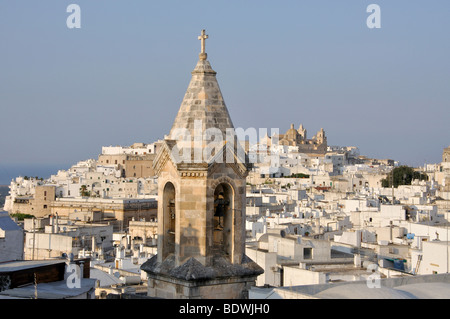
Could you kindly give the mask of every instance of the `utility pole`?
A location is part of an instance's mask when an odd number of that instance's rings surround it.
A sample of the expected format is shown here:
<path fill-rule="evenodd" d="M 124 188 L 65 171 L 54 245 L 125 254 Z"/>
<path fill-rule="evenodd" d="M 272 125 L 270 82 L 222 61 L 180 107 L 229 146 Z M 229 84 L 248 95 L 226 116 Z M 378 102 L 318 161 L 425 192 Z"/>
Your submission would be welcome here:
<path fill-rule="evenodd" d="M 393 174 L 394 170 L 394 166 L 391 171 L 391 181 L 392 185 L 391 183 L 392 191 L 392 205 L 394 205 L 394 178 Z"/>
<path fill-rule="evenodd" d="M 32 254 L 32 260 L 34 260 L 35 246 L 35 218 L 34 215 L 32 219 L 33 225 L 33 239 Z"/>
<path fill-rule="evenodd" d="M 37 284 L 37 276 L 35 272 L 34 275 L 34 298 L 37 299 L 38 299 Z"/>
<path fill-rule="evenodd" d="M 446 234 L 447 247 L 446 251 L 447 259 L 446 265 L 447 267 L 446 272 L 449 273 L 449 243 L 448 230 L 449 226 L 448 217 L 448 211 L 449 213 L 448 205 L 449 201 L 447 200 L 445 200 L 445 210 L 446 212 L 445 217 L 447 222 L 446 223 L 446 228 L 447 236 Z"/>

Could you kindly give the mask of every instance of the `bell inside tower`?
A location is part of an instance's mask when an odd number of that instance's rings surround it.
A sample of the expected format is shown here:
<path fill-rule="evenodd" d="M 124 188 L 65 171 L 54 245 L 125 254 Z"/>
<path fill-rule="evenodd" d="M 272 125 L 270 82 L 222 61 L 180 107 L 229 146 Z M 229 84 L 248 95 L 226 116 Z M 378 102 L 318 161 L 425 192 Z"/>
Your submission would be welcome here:
<path fill-rule="evenodd" d="M 228 256 L 231 254 L 232 246 L 233 220 L 234 213 L 233 206 L 233 198 L 234 196 L 232 187 L 226 183 L 221 183 L 216 188 L 214 192 L 214 217 L 213 226 L 214 224 L 213 233 L 213 252 L 220 253 Z"/>

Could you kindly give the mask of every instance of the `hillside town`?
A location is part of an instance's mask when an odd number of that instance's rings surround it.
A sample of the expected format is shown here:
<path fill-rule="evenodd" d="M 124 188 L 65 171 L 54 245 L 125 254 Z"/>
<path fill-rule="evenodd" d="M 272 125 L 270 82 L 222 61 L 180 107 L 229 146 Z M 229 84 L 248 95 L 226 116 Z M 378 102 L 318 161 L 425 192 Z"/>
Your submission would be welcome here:
<path fill-rule="evenodd" d="M 448 254 L 450 206 L 450 148 L 443 149 L 443 162 L 414 169 L 426 175 L 426 180 L 413 180 L 408 184 L 382 188 L 382 180 L 390 177 L 399 164 L 392 160 L 370 159 L 360 155 L 355 147 L 325 147 L 322 152 L 307 152 L 294 145 L 277 145 L 270 149 L 272 158 L 276 156 L 274 168 L 268 163 L 255 164 L 246 181 L 246 206 L 245 235 L 246 255 L 264 269 L 250 294 L 258 298 L 273 295 L 289 298 L 292 292 L 288 287 L 362 281 L 373 275 L 368 269 L 375 266 L 380 278 L 412 278 L 424 275 L 448 273 L 450 258 Z M 8 275 L 2 268 L 11 263 L 19 268 L 39 266 L 43 264 L 85 262 L 91 284 L 80 295 L 89 292 L 90 298 L 114 298 L 123 295 L 147 296 L 147 275 L 139 267 L 157 252 L 157 179 L 152 170 L 153 161 L 159 142 L 148 144 L 136 143 L 128 147 L 103 147 L 99 158 L 78 162 L 66 171 L 59 171 L 46 180 L 18 177 L 11 181 L 10 189 L 0 221 L 1 237 L 0 256 L 3 278 Z M 3 280 L 0 296 L 19 297 L 26 298 L 24 288 L 15 288 L 12 282 Z M 27 217 L 18 221 L 20 215 Z M 66 290 L 75 293 L 76 289 Z"/>
<path fill-rule="evenodd" d="M 67 170 L 60 170 L 44 180 L 21 175 L 13 179 L 0 216 L 0 299 L 146 299 L 154 298 L 285 299 L 358 298 L 448 298 L 450 294 L 449 256 L 450 188 L 450 146 L 442 150 L 442 162 L 411 168 L 391 159 L 376 159 L 361 155 L 356 146 L 330 146 L 324 128 L 310 138 L 302 124 L 293 124 L 281 134 L 260 136 L 255 144 L 243 139 L 235 144 L 224 138 L 212 151 L 204 144 L 192 149 L 177 143 L 178 134 L 195 136 L 195 121 L 201 121 L 203 130 L 215 129 L 221 135 L 233 127 L 213 70 L 207 58 L 204 42 L 208 37 L 203 30 L 199 38 L 202 44 L 199 59 L 192 73 L 192 78 L 170 132 L 161 140 L 124 146 L 104 146 L 97 158 L 78 162 Z M 184 162 L 176 159 L 178 151 L 188 149 Z M 202 158 L 196 159 L 196 149 L 201 149 Z M 230 154 L 233 161 L 220 161 Z M 245 150 L 246 156 L 240 156 L 240 149 Z"/>

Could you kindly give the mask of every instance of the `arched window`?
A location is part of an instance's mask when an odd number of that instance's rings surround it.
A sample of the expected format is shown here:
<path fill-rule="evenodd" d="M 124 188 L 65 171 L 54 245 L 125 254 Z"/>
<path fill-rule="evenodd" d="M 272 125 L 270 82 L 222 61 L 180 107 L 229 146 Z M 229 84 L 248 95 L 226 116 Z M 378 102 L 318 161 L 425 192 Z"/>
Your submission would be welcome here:
<path fill-rule="evenodd" d="M 164 187 L 163 194 L 163 219 L 164 229 L 162 234 L 164 243 L 162 253 L 165 258 L 170 254 L 175 252 L 175 242 L 176 220 L 176 206 L 175 187 L 171 182 L 167 182 Z"/>
<path fill-rule="evenodd" d="M 213 237 L 213 251 L 230 256 L 232 251 L 233 244 L 232 237 L 233 232 L 234 204 L 234 191 L 231 185 L 227 183 L 220 183 L 214 190 Z"/>

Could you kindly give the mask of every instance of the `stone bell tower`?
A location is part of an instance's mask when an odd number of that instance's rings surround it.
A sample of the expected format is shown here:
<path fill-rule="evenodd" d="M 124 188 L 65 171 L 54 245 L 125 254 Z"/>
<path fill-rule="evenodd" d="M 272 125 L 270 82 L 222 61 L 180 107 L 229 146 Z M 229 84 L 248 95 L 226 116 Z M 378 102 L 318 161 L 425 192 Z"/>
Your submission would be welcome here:
<path fill-rule="evenodd" d="M 234 133 L 234 128 L 218 84 L 215 72 L 208 61 L 205 49 L 205 41 L 208 37 L 202 29 L 202 34 L 198 37 L 201 42 L 201 52 L 196 66 L 192 72 L 192 77 L 170 132 L 165 138 L 155 159 L 153 167 L 158 177 L 158 253 L 140 267 L 149 274 L 148 291 L 149 296 L 167 298 L 245 298 L 248 290 L 255 282 L 256 277 L 263 273 L 262 269 L 245 255 L 245 209 L 246 177 L 249 169 L 246 154 L 240 146 Z"/>

